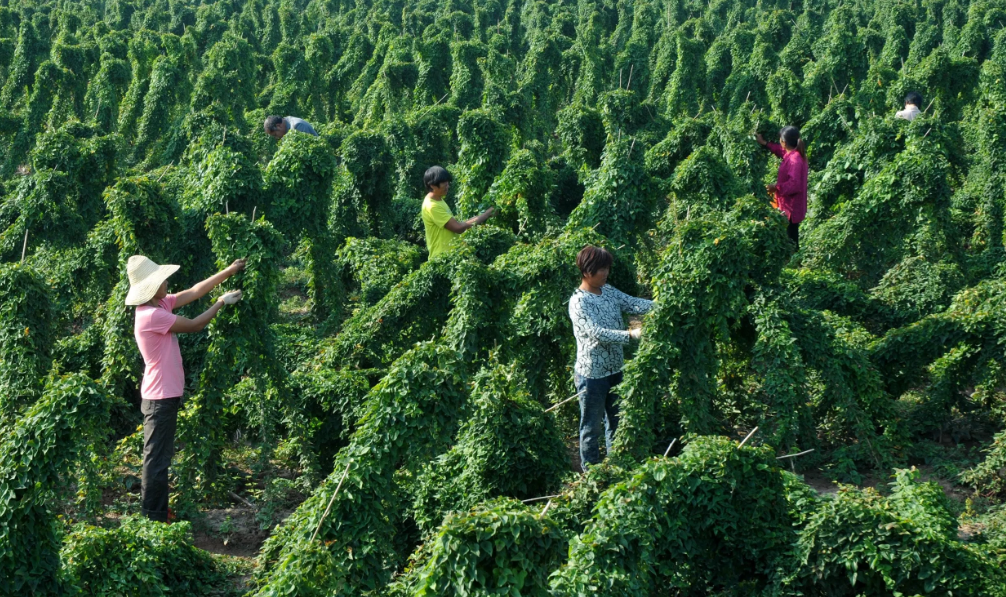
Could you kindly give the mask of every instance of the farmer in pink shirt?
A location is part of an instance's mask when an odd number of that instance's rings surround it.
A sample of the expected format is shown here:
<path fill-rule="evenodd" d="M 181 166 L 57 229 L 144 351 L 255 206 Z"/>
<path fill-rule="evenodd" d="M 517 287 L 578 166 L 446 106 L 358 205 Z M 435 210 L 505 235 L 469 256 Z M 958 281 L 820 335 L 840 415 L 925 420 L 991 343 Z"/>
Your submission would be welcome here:
<path fill-rule="evenodd" d="M 225 293 L 207 310 L 192 320 L 174 314 L 173 310 L 199 299 L 225 280 L 246 267 L 243 259 L 234 261 L 229 267 L 187 290 L 174 294 L 167 294 L 167 278 L 178 270 L 178 265 L 158 265 L 146 257 L 135 255 L 128 259 L 127 270 L 130 286 L 125 303 L 136 307 L 134 335 L 145 364 L 145 369 L 141 386 L 141 411 L 144 417 L 144 442 L 141 496 L 141 513 L 152 520 L 167 522 L 169 517 L 168 500 L 168 468 L 174 452 L 174 438 L 178 411 L 184 390 L 184 371 L 176 334 L 202 331 L 225 304 L 234 304 L 241 299 L 241 290 Z"/>
<path fill-rule="evenodd" d="M 782 159 L 778 172 L 776 185 L 767 185 L 766 190 L 775 198 L 774 203 L 789 219 L 788 234 L 799 250 L 799 224 L 804 220 L 807 209 L 808 165 L 804 143 L 800 136 L 799 128 L 787 126 L 780 131 L 780 144 L 769 143 L 758 133 L 757 142 Z"/>

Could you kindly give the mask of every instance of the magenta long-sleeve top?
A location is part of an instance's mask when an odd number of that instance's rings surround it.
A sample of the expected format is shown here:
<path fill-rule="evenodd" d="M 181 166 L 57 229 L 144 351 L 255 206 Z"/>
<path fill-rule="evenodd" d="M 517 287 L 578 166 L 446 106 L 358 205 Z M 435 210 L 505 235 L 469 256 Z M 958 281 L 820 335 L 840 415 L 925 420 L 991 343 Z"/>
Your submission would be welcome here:
<path fill-rule="evenodd" d="M 776 197 L 779 209 L 784 212 L 792 223 L 796 224 L 802 222 L 806 215 L 807 208 L 808 164 L 805 157 L 795 150 L 786 150 L 778 143 L 767 143 L 766 147 L 774 154 L 782 159 L 778 172 L 776 187 L 777 188 Z"/>

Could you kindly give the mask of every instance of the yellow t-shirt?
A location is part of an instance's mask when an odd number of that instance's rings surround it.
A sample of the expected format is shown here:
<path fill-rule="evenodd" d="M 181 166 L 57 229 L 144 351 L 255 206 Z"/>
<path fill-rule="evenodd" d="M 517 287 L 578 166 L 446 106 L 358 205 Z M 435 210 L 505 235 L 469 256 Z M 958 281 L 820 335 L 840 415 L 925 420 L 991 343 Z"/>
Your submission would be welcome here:
<path fill-rule="evenodd" d="M 444 200 L 434 200 L 428 196 L 423 200 L 421 214 L 425 229 L 426 244 L 430 258 L 452 248 L 458 235 L 448 230 L 444 226 L 454 216 Z"/>

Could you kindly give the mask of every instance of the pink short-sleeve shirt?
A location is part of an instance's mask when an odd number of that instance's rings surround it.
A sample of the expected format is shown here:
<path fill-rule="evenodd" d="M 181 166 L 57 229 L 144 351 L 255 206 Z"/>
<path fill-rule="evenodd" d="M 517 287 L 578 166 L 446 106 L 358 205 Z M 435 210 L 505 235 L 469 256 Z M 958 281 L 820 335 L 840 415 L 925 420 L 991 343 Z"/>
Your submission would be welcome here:
<path fill-rule="evenodd" d="M 177 335 L 169 331 L 178 316 L 172 313 L 177 299 L 176 295 L 171 294 L 160 300 L 160 308 L 143 305 L 136 308 L 134 333 L 136 341 L 145 363 L 145 369 L 141 386 L 141 395 L 143 399 L 152 400 L 181 397 L 184 391 L 184 373 Z"/>

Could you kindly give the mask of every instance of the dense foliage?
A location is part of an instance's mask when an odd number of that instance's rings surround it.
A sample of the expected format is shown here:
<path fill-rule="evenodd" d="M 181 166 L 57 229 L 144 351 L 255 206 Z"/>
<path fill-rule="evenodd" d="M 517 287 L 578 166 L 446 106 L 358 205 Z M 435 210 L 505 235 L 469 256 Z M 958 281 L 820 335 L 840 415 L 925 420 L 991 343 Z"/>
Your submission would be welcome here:
<path fill-rule="evenodd" d="M 129 595 L 146 596 L 204 594 L 222 579 L 208 553 L 194 547 L 189 536 L 189 522 L 168 526 L 152 522 L 140 517 L 130 517 L 123 520 L 118 528 L 111 529 L 82 525 L 77 528 L 65 539 L 62 551 L 64 582 L 83 595 Z"/>
<path fill-rule="evenodd" d="M 182 519 L 240 500 L 269 531 L 249 591 L 258 595 L 729 595 L 1004 594 L 1001 500 L 1006 496 L 1006 114 L 1006 4 L 1002 0 L 832 1 L 510 0 L 248 0 L 27 0 L 0 3 L 0 592 L 6 594 L 200 594 L 217 588 L 219 564 L 191 544 L 188 526 L 164 527 L 129 517 L 119 501 L 142 444 L 137 404 L 143 364 L 134 342 L 125 263 L 133 253 L 182 267 L 169 283 L 178 291 L 244 256 L 249 267 L 227 283 L 245 294 L 202 333 L 181 336 L 188 398 L 180 415 L 171 504 Z M 544 412 L 574 394 L 568 298 L 579 279 L 574 256 L 588 242 L 613 251 L 612 285 L 654 300 L 619 386 L 622 421 L 606 463 L 579 474 L 576 402 Z M 810 201 L 797 252 L 765 191 L 780 162 L 753 142 L 756 132 L 771 140 L 786 123 L 800 127 L 808 148 Z M 460 220 L 494 205 L 497 217 L 463 234 L 454 251 L 428 260 L 420 211 L 423 171 L 437 163 L 455 175 L 448 203 Z M 975 489 L 977 499 L 961 507 L 908 467 L 921 464 Z M 797 471 L 853 483 L 895 475 L 893 485 L 818 496 Z M 292 132 L 278 142 L 261 131 L 271 114 L 308 119 L 320 136 Z M 911 89 L 926 98 L 914 122 L 893 118 Z M 957 534 L 958 512 L 987 524 L 987 534 Z M 180 311 L 191 317 L 206 308 L 212 295 Z"/>

